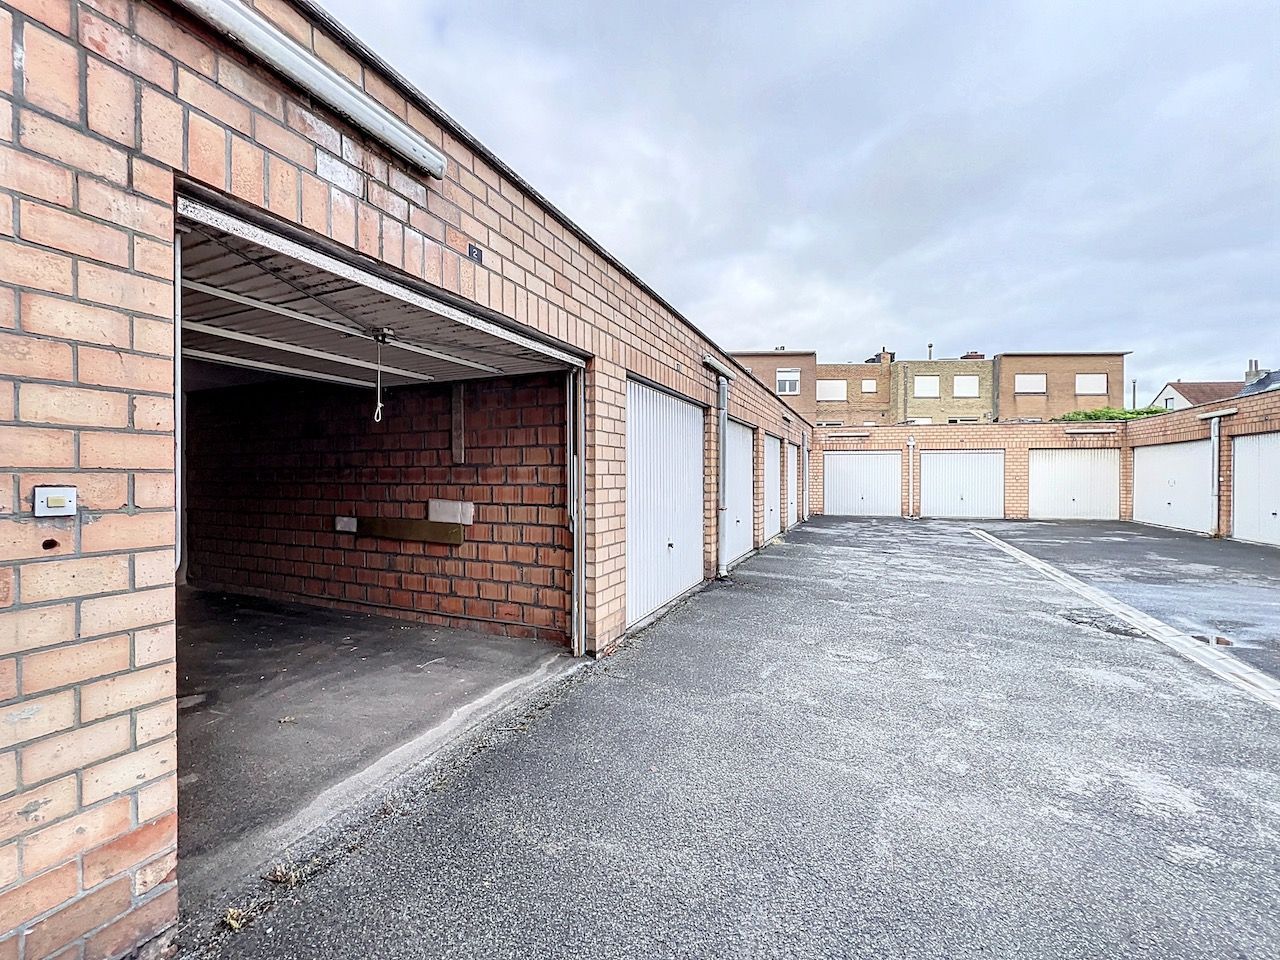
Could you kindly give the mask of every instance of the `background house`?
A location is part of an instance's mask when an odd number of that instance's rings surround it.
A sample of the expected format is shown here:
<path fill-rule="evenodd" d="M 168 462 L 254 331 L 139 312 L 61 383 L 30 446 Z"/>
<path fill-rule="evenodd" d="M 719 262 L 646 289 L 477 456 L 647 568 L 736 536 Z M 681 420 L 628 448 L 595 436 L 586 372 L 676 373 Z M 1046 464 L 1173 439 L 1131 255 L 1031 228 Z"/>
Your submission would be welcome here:
<path fill-rule="evenodd" d="M 1124 408 L 1124 359 L 1128 352 L 1109 351 L 1080 353 L 1062 352 L 997 354 L 994 361 L 995 396 L 994 401 L 995 419 L 1002 421 L 1044 422 L 1076 410 L 1091 410 L 1105 407 Z"/>

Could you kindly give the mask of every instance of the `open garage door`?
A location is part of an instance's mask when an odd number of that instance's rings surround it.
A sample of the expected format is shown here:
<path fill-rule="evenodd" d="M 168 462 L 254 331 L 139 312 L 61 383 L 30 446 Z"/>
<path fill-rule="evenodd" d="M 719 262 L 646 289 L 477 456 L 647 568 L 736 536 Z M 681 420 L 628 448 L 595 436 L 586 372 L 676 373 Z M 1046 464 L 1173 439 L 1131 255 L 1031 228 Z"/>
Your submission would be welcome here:
<path fill-rule="evenodd" d="M 1242 540 L 1280 546 L 1280 432 L 1236 437 L 1233 441 L 1232 472 L 1233 515 L 1232 538 Z"/>
<path fill-rule="evenodd" d="M 728 564 L 739 559 L 751 551 L 754 544 L 754 431 L 747 425 L 731 420 L 728 424 L 726 467 L 726 507 L 724 518 L 726 525 L 726 552 Z"/>
<path fill-rule="evenodd" d="M 1210 533 L 1213 528 L 1213 457 L 1211 440 L 1199 440 L 1177 443 L 1134 447 L 1133 484 L 1133 519 L 1138 522 L 1195 532 Z"/>
<path fill-rule="evenodd" d="M 766 542 L 780 533 L 782 529 L 781 511 L 782 479 L 781 469 L 782 449 L 782 440 L 765 434 L 764 457 L 764 536 Z"/>
<path fill-rule="evenodd" d="M 1034 519 L 1068 519 L 1117 520 L 1120 516 L 1120 458 L 1118 449 L 1034 449 L 1029 451 L 1029 518 Z"/>
<path fill-rule="evenodd" d="M 860 516 L 901 516 L 902 487 L 901 472 L 901 453 L 896 451 L 848 451 L 824 453 L 824 511 L 827 515 Z"/>
<path fill-rule="evenodd" d="M 261 214 L 179 197 L 175 303 L 176 397 L 180 525 L 176 628 L 179 803 L 185 814 L 178 845 L 185 897 L 214 896 L 222 880 L 253 869 L 257 858 L 317 823 L 300 812 L 319 795 L 353 788 L 343 785 L 392 751 L 410 758 L 425 731 L 463 714 L 473 700 L 556 665 L 581 643 L 580 358 L 534 333 L 457 304 L 419 281 Z M 138 472 L 139 498 L 157 496 L 159 475 Z M 294 737 L 266 735 L 287 719 Z M 286 768 L 287 779 L 261 773 Z"/>
<path fill-rule="evenodd" d="M 628 626 L 635 624 L 702 581 L 704 570 L 704 408 L 632 379 L 627 384 L 627 432 L 626 573 Z"/>
<path fill-rule="evenodd" d="M 1004 517 L 1004 453 L 999 450 L 967 450 L 963 451 L 923 451 L 920 455 L 921 515 L 925 517 L 953 518 L 996 519 Z"/>
<path fill-rule="evenodd" d="M 789 528 L 798 522 L 799 472 L 798 473 L 799 447 L 788 442 L 785 446 L 787 466 L 787 507 L 786 526 Z"/>

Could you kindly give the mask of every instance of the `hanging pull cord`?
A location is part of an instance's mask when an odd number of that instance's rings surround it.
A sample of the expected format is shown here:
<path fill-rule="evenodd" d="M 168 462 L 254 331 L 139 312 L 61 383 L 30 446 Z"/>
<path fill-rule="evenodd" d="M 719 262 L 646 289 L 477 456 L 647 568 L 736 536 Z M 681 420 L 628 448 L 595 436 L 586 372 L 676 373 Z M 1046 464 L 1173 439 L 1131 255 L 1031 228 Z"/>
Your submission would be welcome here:
<path fill-rule="evenodd" d="M 380 332 L 376 337 L 377 348 L 376 393 L 376 401 L 373 419 L 375 423 L 381 423 L 383 415 L 382 388 L 382 369 L 381 364 L 382 346 L 386 338 L 386 332 Z"/>

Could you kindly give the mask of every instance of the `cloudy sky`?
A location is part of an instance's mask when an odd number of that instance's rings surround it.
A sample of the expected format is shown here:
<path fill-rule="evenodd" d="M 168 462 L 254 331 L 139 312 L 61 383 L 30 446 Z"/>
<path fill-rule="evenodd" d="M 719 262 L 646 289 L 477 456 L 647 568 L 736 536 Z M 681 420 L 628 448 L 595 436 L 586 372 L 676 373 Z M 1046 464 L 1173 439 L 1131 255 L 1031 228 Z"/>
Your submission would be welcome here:
<path fill-rule="evenodd" d="M 448 3 L 431 0 L 323 0 L 329 9 L 605 246 L 726 348 L 816 348 L 824 361 L 862 360 L 884 345 L 906 357 L 979 351 L 1128 349 L 1143 403 L 1168 379 L 1238 379 L 1251 356 L 1280 367 L 1280 6 L 1272 0 L 1109 0 L 778 2 L 703 4 L 662 0 Z"/>

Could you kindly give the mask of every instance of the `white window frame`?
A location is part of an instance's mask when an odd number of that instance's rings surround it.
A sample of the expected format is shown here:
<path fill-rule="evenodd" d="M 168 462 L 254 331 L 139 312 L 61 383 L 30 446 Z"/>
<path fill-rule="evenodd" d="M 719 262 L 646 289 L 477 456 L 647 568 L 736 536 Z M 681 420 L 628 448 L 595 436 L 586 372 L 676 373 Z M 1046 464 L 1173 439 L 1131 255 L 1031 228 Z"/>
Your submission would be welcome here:
<path fill-rule="evenodd" d="M 1166 397 L 1164 401 L 1164 405 L 1165 409 L 1170 410 L 1174 409 L 1175 398 L 1171 397 Z"/>
<path fill-rule="evenodd" d="M 979 374 L 958 374 L 953 376 L 952 396 L 956 398 L 979 398 L 981 388 Z M 966 386 L 972 381 L 971 392 L 961 392 L 960 385 L 963 380 Z"/>
<path fill-rule="evenodd" d="M 953 417 L 948 419 L 948 424 L 975 424 L 981 421 L 978 417 Z"/>
<path fill-rule="evenodd" d="M 1015 373 L 1014 380 L 1014 394 L 1043 395 L 1047 394 L 1047 373 Z"/>
<path fill-rule="evenodd" d="M 780 396 L 796 396 L 800 394 L 801 372 L 800 368 L 779 368 L 775 373 L 775 393 Z M 788 384 L 794 383 L 794 389 L 784 389 L 784 382 Z"/>
<path fill-rule="evenodd" d="M 848 402 L 848 381 L 844 379 L 831 379 L 819 378 L 816 382 L 816 399 L 820 402 Z M 828 394 L 824 396 L 824 387 L 828 389 Z M 831 395 L 833 391 L 835 395 Z"/>
<path fill-rule="evenodd" d="M 1109 379 L 1107 373 L 1103 372 L 1101 373 L 1077 373 L 1075 376 L 1075 392 L 1077 396 L 1107 396 L 1109 393 Z M 1101 389 L 1082 389 L 1082 378 L 1101 378 Z"/>
<path fill-rule="evenodd" d="M 861 382 L 861 393 L 865 394 L 878 393 L 878 383 L 877 379 L 871 378 L 864 378 Z"/>
<path fill-rule="evenodd" d="M 838 420 L 820 420 L 816 421 L 816 427 L 839 427 L 843 426 L 843 422 Z"/>
<path fill-rule="evenodd" d="M 939 375 L 924 375 L 916 374 L 913 379 L 913 397 L 918 398 L 939 398 L 941 386 L 940 383 L 941 379 Z M 921 392 L 922 382 L 933 381 L 932 393 Z"/>
<path fill-rule="evenodd" d="M 933 421 L 932 418 L 926 417 L 920 418 L 911 418 L 906 421 L 907 425 L 932 425 Z"/>

